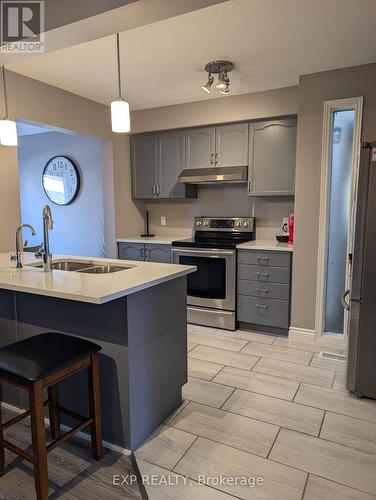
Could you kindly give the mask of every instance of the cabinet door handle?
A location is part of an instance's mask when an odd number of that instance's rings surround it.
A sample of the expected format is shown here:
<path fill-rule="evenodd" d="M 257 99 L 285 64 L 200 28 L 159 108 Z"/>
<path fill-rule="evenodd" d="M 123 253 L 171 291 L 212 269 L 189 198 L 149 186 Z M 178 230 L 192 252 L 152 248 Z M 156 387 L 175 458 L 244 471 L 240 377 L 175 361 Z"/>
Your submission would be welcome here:
<path fill-rule="evenodd" d="M 269 293 L 270 290 L 267 288 L 257 288 L 256 292 L 257 291 L 259 293 Z"/>
<path fill-rule="evenodd" d="M 160 193 L 160 187 L 157 183 L 156 188 L 156 193 L 158 197 Z"/>
<path fill-rule="evenodd" d="M 210 165 L 213 165 L 214 161 L 214 155 L 213 151 L 210 155 Z"/>
<path fill-rule="evenodd" d="M 255 258 L 259 261 L 264 261 L 268 262 L 269 261 L 269 257 L 267 256 L 258 256 Z"/>
<path fill-rule="evenodd" d="M 143 246 L 140 250 L 140 255 L 141 259 L 144 259 L 144 252 L 145 248 Z"/>
<path fill-rule="evenodd" d="M 216 152 L 215 155 L 215 165 L 219 164 L 218 163 L 218 152 Z"/>
<path fill-rule="evenodd" d="M 257 302 L 256 307 L 260 309 L 264 309 L 264 310 L 268 308 L 268 305 L 264 304 L 258 304 Z"/>
<path fill-rule="evenodd" d="M 263 273 L 257 272 L 256 275 L 262 277 L 268 277 L 269 275 L 269 273 Z"/>
<path fill-rule="evenodd" d="M 153 185 L 152 188 L 152 194 L 154 197 L 155 193 L 155 185 Z"/>

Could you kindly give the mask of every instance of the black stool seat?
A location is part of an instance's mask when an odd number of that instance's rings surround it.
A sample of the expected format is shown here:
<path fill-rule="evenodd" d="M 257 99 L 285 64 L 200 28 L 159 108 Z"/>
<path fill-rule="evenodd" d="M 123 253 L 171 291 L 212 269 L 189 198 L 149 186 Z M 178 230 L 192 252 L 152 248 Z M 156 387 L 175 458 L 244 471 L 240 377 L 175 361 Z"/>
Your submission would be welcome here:
<path fill-rule="evenodd" d="M 79 338 L 68 335 L 53 333 L 44 333 L 14 343 L 0 348 L 0 370 L 32 382 L 39 380 L 53 373 L 63 369 L 84 358 L 92 354 L 101 350 L 100 346 L 92 342 Z"/>

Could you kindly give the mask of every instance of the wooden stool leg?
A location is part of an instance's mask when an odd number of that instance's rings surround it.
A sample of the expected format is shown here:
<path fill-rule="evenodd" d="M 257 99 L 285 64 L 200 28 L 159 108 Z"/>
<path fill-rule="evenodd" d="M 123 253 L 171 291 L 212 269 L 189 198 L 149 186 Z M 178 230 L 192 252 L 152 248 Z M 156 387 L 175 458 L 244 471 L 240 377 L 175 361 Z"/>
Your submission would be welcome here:
<path fill-rule="evenodd" d="M 48 387 L 49 411 L 50 429 L 51 435 L 54 440 L 58 439 L 60 436 L 60 414 L 58 409 L 59 403 L 59 396 L 58 383 Z"/>
<path fill-rule="evenodd" d="M 33 383 L 29 389 L 29 398 L 31 417 L 32 445 L 33 452 L 34 470 L 36 492 L 38 500 L 48 500 L 48 479 L 47 456 L 44 417 L 44 406 L 42 385 L 41 380 L 37 382 Z"/>
<path fill-rule="evenodd" d="M 0 475 L 1 477 L 4 473 L 5 465 L 5 450 L 3 445 L 1 441 L 3 438 L 3 431 L 2 420 L 2 416 L 1 401 L 0 404 Z"/>
<path fill-rule="evenodd" d="M 100 460 L 103 454 L 102 441 L 102 422 L 101 411 L 100 390 L 99 367 L 98 353 L 96 353 L 91 356 L 91 364 L 88 369 L 89 373 L 89 389 L 90 411 L 90 416 L 94 419 L 91 425 L 91 436 L 93 455 L 96 460 Z"/>

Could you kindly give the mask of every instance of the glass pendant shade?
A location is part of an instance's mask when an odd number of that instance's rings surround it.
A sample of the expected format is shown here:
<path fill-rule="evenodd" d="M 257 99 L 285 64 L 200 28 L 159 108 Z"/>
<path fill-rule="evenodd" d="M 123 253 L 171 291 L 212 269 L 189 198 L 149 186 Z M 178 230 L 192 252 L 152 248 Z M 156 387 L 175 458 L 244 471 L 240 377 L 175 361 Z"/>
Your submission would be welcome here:
<path fill-rule="evenodd" d="M 6 118 L 1 120 L 0 121 L 0 141 L 1 145 L 8 146 L 17 146 L 18 144 L 17 130 L 15 121 Z"/>
<path fill-rule="evenodd" d="M 111 113 L 112 131 L 116 133 L 125 133 L 130 132 L 130 113 L 129 106 L 128 102 L 122 100 L 118 100 L 111 103 Z"/>

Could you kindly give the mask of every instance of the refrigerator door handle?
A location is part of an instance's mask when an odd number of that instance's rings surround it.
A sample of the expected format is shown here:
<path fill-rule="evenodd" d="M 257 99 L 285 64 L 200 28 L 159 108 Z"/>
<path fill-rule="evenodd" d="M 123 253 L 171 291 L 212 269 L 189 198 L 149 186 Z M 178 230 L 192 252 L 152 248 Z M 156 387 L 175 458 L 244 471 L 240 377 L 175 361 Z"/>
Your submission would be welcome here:
<path fill-rule="evenodd" d="M 349 311 L 350 310 L 350 306 L 346 299 L 350 294 L 350 289 L 349 289 L 344 292 L 344 293 L 341 297 L 341 303 L 344 308 Z"/>

